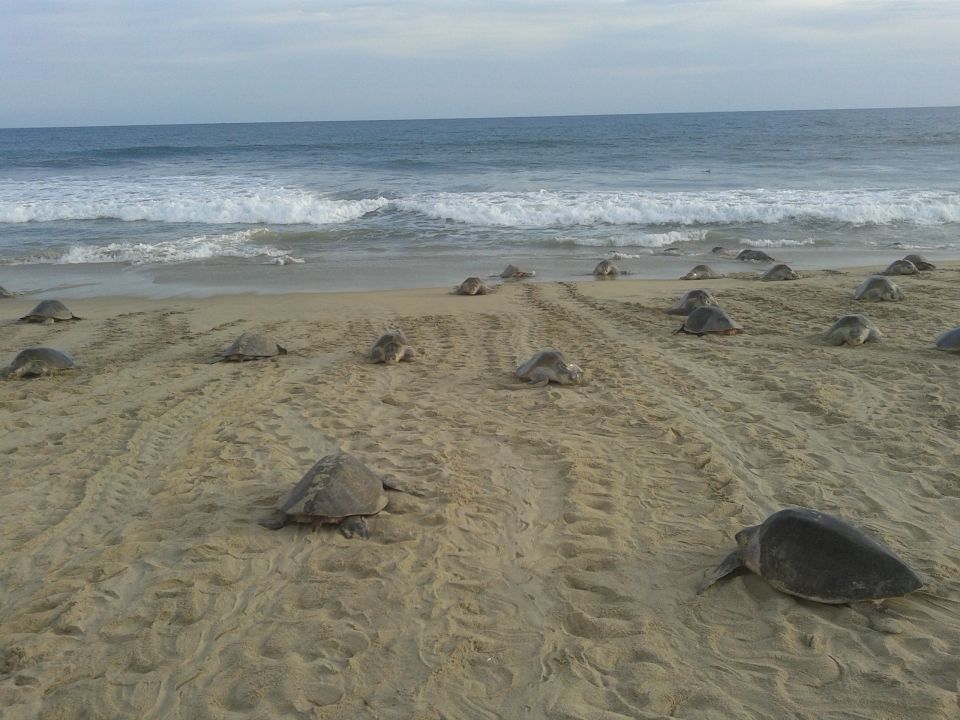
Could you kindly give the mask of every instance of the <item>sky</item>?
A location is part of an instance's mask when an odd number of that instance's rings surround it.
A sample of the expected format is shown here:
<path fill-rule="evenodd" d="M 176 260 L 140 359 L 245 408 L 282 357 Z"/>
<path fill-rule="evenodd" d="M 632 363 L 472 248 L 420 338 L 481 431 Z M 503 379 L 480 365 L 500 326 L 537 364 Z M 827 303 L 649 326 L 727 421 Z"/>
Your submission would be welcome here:
<path fill-rule="evenodd" d="M 953 0 L 487 0 L 310 1 L 276 0 L 0 0 L 0 127 L 520 116 L 960 105 L 960 2 Z"/>

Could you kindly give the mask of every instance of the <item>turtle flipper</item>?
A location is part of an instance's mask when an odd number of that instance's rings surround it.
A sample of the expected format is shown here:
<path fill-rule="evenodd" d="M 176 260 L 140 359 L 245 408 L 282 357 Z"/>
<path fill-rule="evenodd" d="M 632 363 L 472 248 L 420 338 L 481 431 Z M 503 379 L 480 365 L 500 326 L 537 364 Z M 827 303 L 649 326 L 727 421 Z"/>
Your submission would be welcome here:
<path fill-rule="evenodd" d="M 258 522 L 260 525 L 268 529 L 275 530 L 282 528 L 286 523 L 288 518 L 285 512 L 277 512 L 272 515 Z"/>
<path fill-rule="evenodd" d="M 344 519 L 339 526 L 341 532 L 347 539 L 351 538 L 355 535 L 365 539 L 369 538 L 369 529 L 363 516 L 351 516 Z"/>
<path fill-rule="evenodd" d="M 704 576 L 696 591 L 698 595 L 704 591 L 719 580 L 744 566 L 742 553 L 742 549 L 740 548 L 732 552 L 713 570 Z"/>

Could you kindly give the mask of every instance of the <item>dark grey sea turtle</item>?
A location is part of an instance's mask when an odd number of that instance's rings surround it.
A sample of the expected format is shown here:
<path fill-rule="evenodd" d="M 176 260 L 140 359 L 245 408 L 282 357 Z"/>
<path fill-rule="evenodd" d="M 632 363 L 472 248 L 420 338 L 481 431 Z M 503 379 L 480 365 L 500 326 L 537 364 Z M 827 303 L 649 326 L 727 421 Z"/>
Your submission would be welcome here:
<path fill-rule="evenodd" d="M 538 352 L 514 371 L 516 379 L 529 381 L 529 387 L 542 387 L 551 382 L 562 384 L 581 384 L 583 379 L 583 371 L 581 367 L 569 361 L 561 351 L 554 349 L 549 349 Z"/>
<path fill-rule="evenodd" d="M 372 347 L 369 354 L 370 360 L 375 363 L 395 364 L 401 361 L 408 361 L 417 357 L 417 351 L 410 346 L 404 334 L 399 330 L 392 330 L 381 336 Z"/>
<path fill-rule="evenodd" d="M 617 267 L 611 260 L 605 259 L 598 263 L 593 270 L 593 275 L 598 278 L 613 278 L 619 275 L 620 271 Z"/>
<path fill-rule="evenodd" d="M 960 326 L 939 334 L 935 340 L 936 348 L 947 352 L 960 353 Z"/>
<path fill-rule="evenodd" d="M 889 265 L 881 274 L 884 275 L 909 275 L 916 274 L 918 271 L 917 267 L 911 262 L 907 260 L 896 260 Z"/>
<path fill-rule="evenodd" d="M 694 289 L 686 292 L 677 300 L 675 304 L 666 310 L 666 314 L 681 315 L 687 316 L 693 310 L 699 307 L 715 305 L 719 304 L 709 291 L 705 289 Z"/>
<path fill-rule="evenodd" d="M 15 297 L 15 293 L 8 291 L 4 287 L 0 286 L 0 299 L 4 299 L 11 298 Z"/>
<path fill-rule="evenodd" d="M 80 318 L 76 316 L 59 300 L 44 300 L 39 303 L 26 315 L 20 318 L 20 321 L 50 324 L 58 321 L 79 320 Z"/>
<path fill-rule="evenodd" d="M 10 365 L 0 371 L 0 376 L 9 378 L 36 377 L 47 374 L 52 374 L 60 371 L 74 369 L 76 366 L 73 358 L 66 352 L 46 347 L 27 348 L 18 353 Z"/>
<path fill-rule="evenodd" d="M 780 263 L 771 267 L 761 276 L 761 280 L 768 281 L 778 281 L 797 280 L 801 276 L 786 264 Z"/>
<path fill-rule="evenodd" d="M 869 277 L 859 286 L 855 289 L 853 297 L 857 300 L 880 301 L 899 301 L 903 299 L 903 294 L 899 287 L 894 283 L 889 278 L 875 275 Z"/>
<path fill-rule="evenodd" d="M 828 329 L 824 335 L 826 342 L 832 345 L 841 345 L 846 344 L 852 346 L 860 345 L 866 342 L 881 342 L 883 336 L 875 324 L 867 316 L 860 314 L 849 314 L 841 317 Z"/>
<path fill-rule="evenodd" d="M 742 326 L 735 322 L 721 306 L 702 306 L 692 310 L 678 330 L 674 331 L 674 334 L 683 333 L 701 336 L 708 333 L 714 333 L 722 335 L 731 335 L 740 332 Z"/>
<path fill-rule="evenodd" d="M 698 264 L 685 275 L 679 279 L 686 280 L 715 279 L 724 277 L 705 264 Z"/>
<path fill-rule="evenodd" d="M 749 249 L 744 249 L 737 254 L 736 259 L 741 261 L 756 262 L 775 262 L 774 258 L 761 250 Z"/>
<path fill-rule="evenodd" d="M 268 335 L 245 332 L 238 337 L 232 344 L 220 353 L 209 360 L 210 364 L 222 361 L 242 361 L 255 360 L 287 354 L 287 350 L 278 344 Z"/>
<path fill-rule="evenodd" d="M 468 277 L 454 290 L 454 294 L 471 296 L 476 295 L 484 295 L 491 294 L 497 288 L 488 286 L 478 277 Z"/>
<path fill-rule="evenodd" d="M 736 534 L 738 546 L 717 568 L 707 575 L 698 589 L 699 594 L 720 579 L 743 567 L 761 576 L 776 590 L 812 601 L 831 604 L 838 604 L 900 596 L 919 589 L 923 583 L 913 570 L 889 550 L 857 528 L 838 518 L 807 508 L 793 508 L 779 511 L 769 516 L 762 524 L 745 528 Z"/>
<path fill-rule="evenodd" d="M 393 483 L 377 475 L 354 456 L 340 452 L 323 457 L 311 467 L 293 489 L 281 499 L 273 516 L 260 522 L 262 526 L 272 529 L 278 529 L 290 522 L 313 524 L 338 524 L 343 535 L 349 539 L 355 534 L 367 538 L 370 532 L 363 517 L 377 514 L 389 504 L 384 489 L 399 490 Z"/>
<path fill-rule="evenodd" d="M 936 269 L 935 265 L 919 254 L 909 254 L 903 258 L 903 260 L 911 263 L 916 267 L 918 271 L 928 271 Z"/>
<path fill-rule="evenodd" d="M 711 253 L 715 255 L 724 256 L 728 256 L 732 255 L 732 251 L 722 246 L 716 246 L 711 249 Z"/>
<path fill-rule="evenodd" d="M 515 265 L 509 264 L 501 273 L 498 277 L 505 279 L 522 279 L 535 276 L 535 271 L 529 270 L 522 270 Z"/>

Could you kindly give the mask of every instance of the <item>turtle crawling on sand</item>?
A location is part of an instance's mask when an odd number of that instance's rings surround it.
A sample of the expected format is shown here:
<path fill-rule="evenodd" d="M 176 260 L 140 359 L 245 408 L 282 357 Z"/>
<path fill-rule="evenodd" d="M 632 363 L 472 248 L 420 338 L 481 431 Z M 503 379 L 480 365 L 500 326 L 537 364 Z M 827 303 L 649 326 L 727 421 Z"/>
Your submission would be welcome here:
<path fill-rule="evenodd" d="M 0 377 L 9 378 L 22 378 L 37 377 L 48 374 L 53 374 L 61 371 L 75 369 L 75 362 L 71 355 L 63 351 L 44 347 L 24 349 L 18 353 L 10 365 L 0 371 Z"/>
<path fill-rule="evenodd" d="M 514 265 L 509 263 L 508 266 L 500 273 L 499 277 L 503 279 L 522 279 L 535 276 L 536 275 L 535 271 L 529 270 L 522 270 Z"/>
<path fill-rule="evenodd" d="M 896 260 L 889 265 L 881 274 L 884 275 L 912 275 L 918 273 L 918 268 L 911 262 L 907 260 Z"/>
<path fill-rule="evenodd" d="M 224 361 L 244 361 L 255 360 L 287 354 L 287 350 L 275 342 L 270 336 L 256 333 L 244 332 L 226 349 L 211 358 L 208 362 L 213 363 Z"/>
<path fill-rule="evenodd" d="M 698 307 L 718 305 L 719 304 L 709 291 L 705 289 L 694 289 L 686 292 L 677 300 L 675 304 L 666 310 L 666 314 L 681 315 L 687 315 Z"/>
<path fill-rule="evenodd" d="M 701 336 L 708 333 L 713 333 L 721 335 L 732 335 L 741 331 L 742 327 L 731 318 L 724 308 L 718 306 L 704 306 L 693 309 L 683 323 L 673 334 L 683 333 Z"/>
<path fill-rule="evenodd" d="M 853 297 L 857 300 L 880 301 L 899 301 L 903 299 L 903 294 L 899 287 L 888 278 L 876 275 L 869 277 L 859 286 L 855 289 Z"/>
<path fill-rule="evenodd" d="M 392 330 L 384 334 L 378 339 L 369 352 L 370 360 L 375 363 L 397 364 L 398 362 L 412 360 L 418 356 L 416 350 L 410 346 L 404 334 L 399 330 Z"/>
<path fill-rule="evenodd" d="M 850 346 L 862 345 L 867 342 L 880 342 L 883 337 L 876 325 L 867 316 L 860 314 L 849 314 L 841 317 L 828 329 L 824 335 L 826 342 L 832 345 L 841 345 L 846 344 Z"/>
<path fill-rule="evenodd" d="M 778 591 L 820 603 L 838 604 L 900 596 L 919 589 L 923 583 L 913 570 L 889 550 L 857 528 L 838 518 L 807 508 L 783 509 L 771 515 L 760 525 L 745 528 L 736 534 L 738 548 L 728 555 L 718 567 L 707 575 L 696 592 L 701 593 L 720 579 L 743 567 L 759 575 Z"/>
<path fill-rule="evenodd" d="M 737 260 L 751 262 L 775 262 L 774 258 L 761 250 L 749 249 L 745 249 L 740 251 L 736 257 Z"/>
<path fill-rule="evenodd" d="M 44 300 L 39 303 L 26 315 L 20 318 L 21 321 L 39 323 L 50 324 L 61 321 L 77 320 L 81 319 L 75 315 L 59 300 Z"/>
<path fill-rule="evenodd" d="M 770 268 L 761 276 L 761 280 L 768 281 L 781 281 L 796 280 L 800 277 L 798 273 L 785 264 L 779 263 Z"/>
<path fill-rule="evenodd" d="M 715 279 L 721 278 L 724 276 L 716 272 L 706 264 L 698 264 L 685 275 L 679 279 L 686 280 Z"/>
<path fill-rule="evenodd" d="M 551 382 L 562 384 L 581 384 L 583 379 L 583 371 L 581 367 L 569 361 L 561 351 L 553 349 L 539 351 L 514 371 L 514 376 L 519 380 L 529 381 L 528 387 L 542 387 Z"/>
<path fill-rule="evenodd" d="M 454 294 L 471 296 L 478 295 L 485 295 L 493 293 L 496 288 L 489 286 L 478 277 L 467 277 L 458 287 L 454 289 Z"/>
<path fill-rule="evenodd" d="M 936 266 L 921 255 L 917 254 L 909 254 L 903 258 L 903 260 L 911 263 L 916 267 L 918 271 L 928 271 L 936 269 Z"/>
<path fill-rule="evenodd" d="M 936 348 L 943 351 L 954 353 L 960 353 L 960 326 L 939 334 L 935 341 Z"/>
<path fill-rule="evenodd" d="M 607 279 L 617 277 L 620 273 L 620 271 L 614 263 L 610 259 L 606 259 L 599 262 L 595 267 L 593 271 L 593 275 L 598 278 L 603 278 Z"/>
<path fill-rule="evenodd" d="M 388 498 L 384 490 L 401 490 L 391 482 L 377 475 L 354 456 L 340 452 L 323 457 L 311 467 L 293 489 L 281 499 L 273 516 L 259 523 L 269 529 L 279 529 L 290 522 L 313 524 L 337 524 L 345 537 L 350 538 L 355 534 L 366 539 L 370 534 L 364 518 L 378 513 L 388 505 Z"/>

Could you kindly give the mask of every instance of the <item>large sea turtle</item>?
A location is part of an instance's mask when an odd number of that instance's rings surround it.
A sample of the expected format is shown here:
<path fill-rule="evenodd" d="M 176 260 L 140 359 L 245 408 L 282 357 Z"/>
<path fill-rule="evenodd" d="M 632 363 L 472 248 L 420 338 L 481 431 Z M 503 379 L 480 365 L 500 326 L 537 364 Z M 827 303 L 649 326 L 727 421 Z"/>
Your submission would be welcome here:
<path fill-rule="evenodd" d="M 471 296 L 478 295 L 484 295 L 491 294 L 497 288 L 489 286 L 478 277 L 467 277 L 458 287 L 454 289 L 454 294 Z"/>
<path fill-rule="evenodd" d="M 210 364 L 222 361 L 244 361 L 262 359 L 288 353 L 286 349 L 278 344 L 269 336 L 263 334 L 244 332 L 229 346 L 224 350 L 210 359 Z"/>
<path fill-rule="evenodd" d="M 716 272 L 706 264 L 698 264 L 685 275 L 679 279 L 686 280 L 715 279 L 724 277 L 723 275 Z"/>
<path fill-rule="evenodd" d="M 681 315 L 687 316 L 693 310 L 699 307 L 715 305 L 719 304 L 709 291 L 705 289 L 694 289 L 686 292 L 677 300 L 675 304 L 666 310 L 666 314 Z"/>
<path fill-rule="evenodd" d="M 882 301 L 899 301 L 903 299 L 903 294 L 899 287 L 892 281 L 886 277 L 875 275 L 869 277 L 859 286 L 855 290 L 853 296 L 855 300 Z"/>
<path fill-rule="evenodd" d="M 911 263 L 920 271 L 928 271 L 936 269 L 936 266 L 921 255 L 917 254 L 909 254 L 903 258 L 903 260 Z"/>
<path fill-rule="evenodd" d="M 384 489 L 399 490 L 393 483 L 377 475 L 355 457 L 346 453 L 338 452 L 324 457 L 312 466 L 292 490 L 281 499 L 274 514 L 259 524 L 270 529 L 278 529 L 290 522 L 314 524 L 338 524 L 343 535 L 350 539 L 354 534 L 367 538 L 370 532 L 363 517 L 377 514 L 389 504 Z"/>
<path fill-rule="evenodd" d="M 889 265 L 881 274 L 884 275 L 909 275 L 916 274 L 918 271 L 917 267 L 911 262 L 907 260 L 896 260 Z"/>
<path fill-rule="evenodd" d="M 720 579 L 743 567 L 761 576 L 776 590 L 816 602 L 838 604 L 904 595 L 921 587 L 923 583 L 913 570 L 889 550 L 857 528 L 840 519 L 809 508 L 793 508 L 781 510 L 769 516 L 762 524 L 745 528 L 736 534 L 738 548 L 728 555 L 718 567 L 706 576 L 698 589 L 699 594 Z"/>
<path fill-rule="evenodd" d="M 701 336 L 708 333 L 714 333 L 722 335 L 731 335 L 737 333 L 743 328 L 731 318 L 724 308 L 718 306 L 702 306 L 691 311 L 680 328 L 673 333 L 683 333 Z"/>
<path fill-rule="evenodd" d="M 512 264 L 508 264 L 508 266 L 500 273 L 499 277 L 503 279 L 522 279 L 535 276 L 535 271 L 529 270 L 523 270 Z"/>
<path fill-rule="evenodd" d="M 593 275 L 598 278 L 613 278 L 619 275 L 620 271 L 616 265 L 610 259 L 606 259 L 599 262 L 595 267 L 593 271 Z"/>
<path fill-rule="evenodd" d="M 774 258 L 761 250 L 749 249 L 745 249 L 740 251 L 736 257 L 736 260 L 754 262 L 775 262 Z"/>
<path fill-rule="evenodd" d="M 79 320 L 80 318 L 76 316 L 59 300 L 44 300 L 39 303 L 26 315 L 20 318 L 20 321 L 50 324 L 58 321 Z"/>
<path fill-rule="evenodd" d="M 377 363 L 395 364 L 401 361 L 408 361 L 417 357 L 417 351 L 410 346 L 404 334 L 399 330 L 392 330 L 384 334 L 378 339 L 369 352 L 369 357 L 372 362 Z"/>
<path fill-rule="evenodd" d="M 780 263 L 771 267 L 761 276 L 761 280 L 768 281 L 781 281 L 796 280 L 800 277 L 798 273 L 785 264 Z"/>
<path fill-rule="evenodd" d="M 828 329 L 824 335 L 826 342 L 832 345 L 841 345 L 846 344 L 850 346 L 862 345 L 867 342 L 878 342 L 882 340 L 883 336 L 873 321 L 863 314 L 849 314 L 838 318 L 832 326 Z"/>
<path fill-rule="evenodd" d="M 583 371 L 581 367 L 569 361 L 561 351 L 553 349 L 539 351 L 515 370 L 513 375 L 519 380 L 529 381 L 529 387 L 542 387 L 551 382 L 562 384 L 581 384 L 583 379 Z"/>
<path fill-rule="evenodd" d="M 44 347 L 24 349 L 17 354 L 9 366 L 0 370 L 0 377 L 11 378 L 17 378 L 36 377 L 47 374 L 52 374 L 60 371 L 74 369 L 76 365 L 71 355 L 63 351 Z"/>
<path fill-rule="evenodd" d="M 960 353 L 960 326 L 941 333 L 937 336 L 935 342 L 936 348 L 947 352 Z"/>

